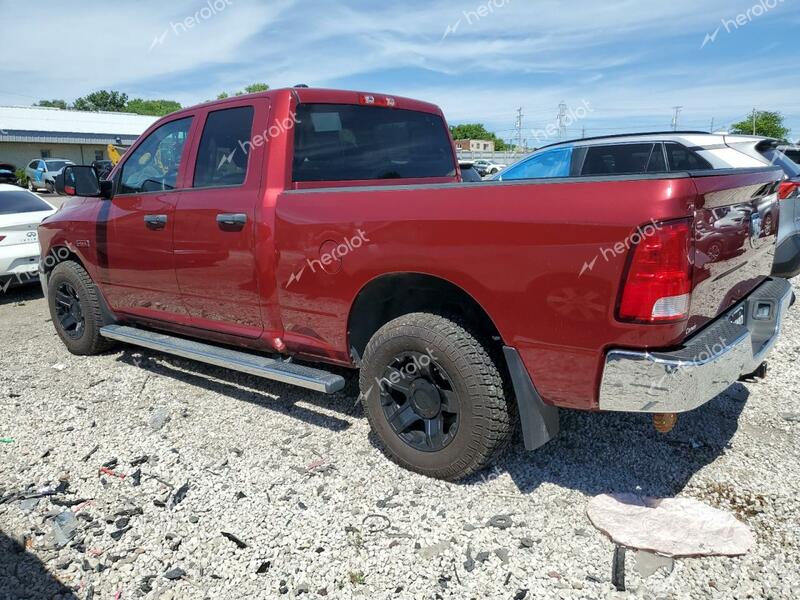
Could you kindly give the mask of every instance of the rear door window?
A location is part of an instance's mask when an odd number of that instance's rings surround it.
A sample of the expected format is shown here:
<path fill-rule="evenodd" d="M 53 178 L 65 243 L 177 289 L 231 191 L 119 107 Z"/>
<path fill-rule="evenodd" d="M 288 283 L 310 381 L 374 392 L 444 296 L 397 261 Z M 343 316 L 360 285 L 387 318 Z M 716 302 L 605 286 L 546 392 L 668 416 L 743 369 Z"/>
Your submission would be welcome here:
<path fill-rule="evenodd" d="M 586 157 L 581 172 L 582 176 L 595 176 L 629 174 L 642 174 L 649 171 L 650 163 L 653 152 L 657 145 L 653 143 L 637 143 L 635 144 L 619 144 L 589 147 L 586 153 Z M 656 168 L 657 162 L 652 166 Z"/>
<path fill-rule="evenodd" d="M 249 154 L 246 149 L 250 147 L 254 110 L 251 105 L 209 112 L 201 138 L 195 168 L 193 188 L 237 186 L 245 182 Z"/>
<path fill-rule="evenodd" d="M 559 148 L 543 152 L 505 170 L 497 179 L 505 180 L 555 178 L 568 177 L 570 173 L 572 150 L 571 146 L 564 148 Z"/>
<path fill-rule="evenodd" d="M 669 163 L 669 170 L 674 171 L 708 170 L 713 169 L 711 164 L 693 151 L 680 144 L 671 142 L 665 144 Z"/>
<path fill-rule="evenodd" d="M 418 178 L 454 177 L 456 172 L 451 139 L 442 119 L 439 115 L 409 110 L 370 106 L 329 104 L 300 104 L 297 109 L 294 137 L 293 180 L 297 182 L 399 179 Z"/>

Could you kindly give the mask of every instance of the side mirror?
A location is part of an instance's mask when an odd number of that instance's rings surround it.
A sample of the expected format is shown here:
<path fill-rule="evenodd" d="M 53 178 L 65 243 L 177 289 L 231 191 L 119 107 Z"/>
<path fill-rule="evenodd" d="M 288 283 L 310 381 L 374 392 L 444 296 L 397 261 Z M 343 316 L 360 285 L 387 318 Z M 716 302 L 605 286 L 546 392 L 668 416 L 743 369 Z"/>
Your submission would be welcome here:
<path fill-rule="evenodd" d="M 112 186 L 110 181 L 100 181 L 93 167 L 89 166 L 67 165 L 63 171 L 63 193 L 70 196 L 110 198 Z M 56 188 L 58 191 L 58 179 L 56 179 Z"/>

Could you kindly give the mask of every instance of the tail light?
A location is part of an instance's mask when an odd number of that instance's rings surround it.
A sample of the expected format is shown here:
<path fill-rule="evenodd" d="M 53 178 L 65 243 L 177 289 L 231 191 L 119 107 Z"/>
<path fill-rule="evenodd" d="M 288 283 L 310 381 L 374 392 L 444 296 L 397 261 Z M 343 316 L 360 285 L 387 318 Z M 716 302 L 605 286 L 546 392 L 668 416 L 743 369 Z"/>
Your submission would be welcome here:
<path fill-rule="evenodd" d="M 794 198 L 800 196 L 800 182 L 794 181 L 785 181 L 781 182 L 778 195 L 779 199 L 784 200 Z"/>
<path fill-rule="evenodd" d="M 692 288 L 692 266 L 690 258 L 693 252 L 693 240 L 691 222 L 687 220 L 649 224 L 639 229 L 639 241 L 632 249 L 618 311 L 620 320 L 653 323 L 660 323 L 680 321 L 688 317 Z"/>
<path fill-rule="evenodd" d="M 0 242 L 2 242 L 6 237 L 7 236 L 0 236 Z"/>

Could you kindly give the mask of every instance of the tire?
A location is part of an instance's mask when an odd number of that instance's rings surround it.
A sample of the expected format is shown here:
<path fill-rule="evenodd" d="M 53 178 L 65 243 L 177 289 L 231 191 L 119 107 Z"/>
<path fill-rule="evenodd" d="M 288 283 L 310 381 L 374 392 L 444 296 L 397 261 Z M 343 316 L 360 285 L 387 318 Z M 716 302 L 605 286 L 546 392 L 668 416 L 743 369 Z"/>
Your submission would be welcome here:
<path fill-rule="evenodd" d="M 74 261 L 66 261 L 57 265 L 50 274 L 48 280 L 48 305 L 53 323 L 59 336 L 70 352 L 76 355 L 96 355 L 104 352 L 113 346 L 113 342 L 99 335 L 103 320 L 98 290 L 83 267 Z"/>
<path fill-rule="evenodd" d="M 34 187 L 33 182 L 30 178 L 27 183 L 27 189 L 32 192 L 35 192 L 36 190 L 35 185 Z"/>
<path fill-rule="evenodd" d="M 453 321 L 434 314 L 412 313 L 389 322 L 376 332 L 365 349 L 360 379 L 364 409 L 372 429 L 383 451 L 400 466 L 427 476 L 452 481 L 462 479 L 490 465 L 507 447 L 512 437 L 515 419 L 514 404 L 505 397 L 504 383 L 497 365 L 485 348 L 471 333 Z"/>
<path fill-rule="evenodd" d="M 46 183 L 45 185 L 45 189 L 47 193 L 54 194 L 55 192 L 55 188 L 50 183 Z"/>

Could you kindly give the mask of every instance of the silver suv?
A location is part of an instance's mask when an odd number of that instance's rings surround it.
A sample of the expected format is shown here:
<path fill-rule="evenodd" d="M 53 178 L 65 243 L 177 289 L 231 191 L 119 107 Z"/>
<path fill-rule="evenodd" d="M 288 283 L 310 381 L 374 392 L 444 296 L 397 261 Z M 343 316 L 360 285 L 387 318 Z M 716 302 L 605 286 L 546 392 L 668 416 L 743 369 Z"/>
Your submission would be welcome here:
<path fill-rule="evenodd" d="M 29 162 L 25 169 L 25 173 L 28 180 L 27 186 L 28 190 L 34 192 L 39 190 L 43 190 L 53 193 L 55 190 L 55 177 L 62 172 L 65 166 L 75 164 L 71 161 L 66 159 L 51 158 L 45 159 L 36 159 Z"/>
<path fill-rule="evenodd" d="M 800 167 L 779 150 L 780 142 L 774 139 L 754 136 L 715 134 L 704 132 L 662 132 L 599 137 L 562 142 L 544 147 L 492 178 L 504 181 L 523 179 L 578 177 L 595 177 L 639 174 L 656 176 L 663 173 L 703 170 L 752 168 L 772 164 L 782 168 L 786 177 L 780 188 L 780 215 L 763 215 L 763 227 L 769 231 L 778 223 L 778 240 L 773 275 L 790 278 L 800 274 Z"/>

